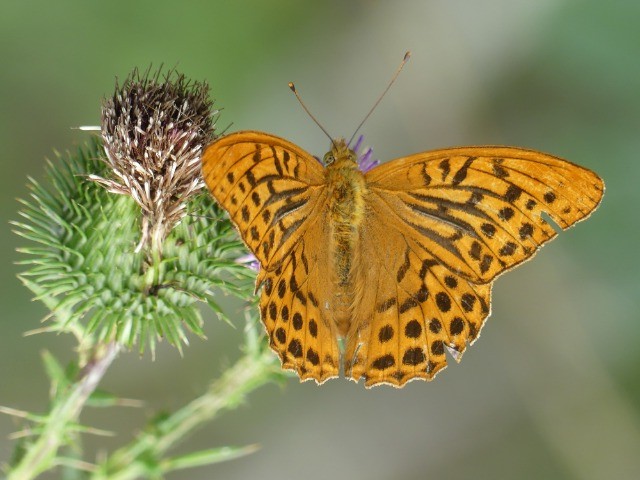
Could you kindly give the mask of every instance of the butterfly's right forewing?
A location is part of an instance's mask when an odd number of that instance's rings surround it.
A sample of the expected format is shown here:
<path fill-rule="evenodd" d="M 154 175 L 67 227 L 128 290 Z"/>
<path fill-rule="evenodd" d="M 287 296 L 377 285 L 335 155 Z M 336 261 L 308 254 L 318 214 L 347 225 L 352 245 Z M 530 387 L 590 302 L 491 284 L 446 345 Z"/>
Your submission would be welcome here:
<path fill-rule="evenodd" d="M 451 271 L 475 283 L 487 283 L 498 275 L 532 257 L 542 245 L 556 236 L 556 232 L 545 218 L 545 214 L 564 230 L 587 217 L 599 205 L 604 189 L 604 183 L 594 172 L 548 154 L 518 148 L 489 146 L 485 147 L 461 147 L 421 153 L 388 162 L 367 173 L 368 185 L 373 194 L 389 206 L 391 212 L 403 221 L 405 237 L 411 240 L 416 248 L 429 252 Z"/>

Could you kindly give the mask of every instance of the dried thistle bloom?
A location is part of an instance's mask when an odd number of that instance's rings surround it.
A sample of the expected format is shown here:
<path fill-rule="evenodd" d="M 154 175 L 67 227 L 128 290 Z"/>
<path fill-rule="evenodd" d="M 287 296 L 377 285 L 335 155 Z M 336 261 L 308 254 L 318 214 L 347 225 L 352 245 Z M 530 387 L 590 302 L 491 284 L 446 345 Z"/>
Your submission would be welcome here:
<path fill-rule="evenodd" d="M 90 174 L 91 179 L 97 181 L 113 193 L 130 195 L 142 208 L 142 235 L 136 251 L 145 246 L 159 253 L 166 235 L 180 222 L 186 212 L 186 203 L 192 194 L 205 186 L 200 176 L 200 157 L 203 149 L 214 137 L 214 115 L 218 112 L 212 110 L 213 103 L 208 99 L 209 86 L 205 83 L 190 82 L 172 69 L 161 76 L 160 70 L 151 76 L 149 69 L 142 75 L 135 69 L 120 87 L 117 83 L 113 96 L 105 99 L 102 106 L 101 127 L 104 148 L 108 163 L 114 174 L 112 178 L 105 178 Z"/>

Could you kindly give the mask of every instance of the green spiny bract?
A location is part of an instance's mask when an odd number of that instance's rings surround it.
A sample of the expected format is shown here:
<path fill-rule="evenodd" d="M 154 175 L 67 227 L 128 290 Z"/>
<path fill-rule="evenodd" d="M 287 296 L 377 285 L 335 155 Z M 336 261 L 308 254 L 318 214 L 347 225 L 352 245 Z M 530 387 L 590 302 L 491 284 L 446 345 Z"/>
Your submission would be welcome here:
<path fill-rule="evenodd" d="M 153 353 L 157 338 L 165 338 L 178 348 L 186 340 L 185 329 L 202 336 L 202 320 L 196 304 L 203 300 L 221 315 L 215 296 L 223 292 L 247 299 L 252 297 L 254 273 L 235 260 L 247 252 L 229 222 L 207 193 L 193 195 L 186 205 L 189 213 L 170 232 L 164 242 L 161 256 L 155 262 L 144 250 L 135 251 L 140 241 L 140 208 L 130 196 L 113 194 L 97 183 L 89 180 L 88 175 L 109 176 L 109 170 L 101 143 L 96 141 L 74 155 L 59 156 L 56 162 L 49 162 L 47 167 L 48 187 L 30 179 L 31 198 L 22 201 L 21 221 L 14 222 L 15 232 L 36 245 L 18 249 L 29 257 L 19 263 L 28 267 L 19 277 L 52 312 L 48 330 L 82 332 L 83 342 L 116 341 L 128 347 L 137 345 L 142 353 L 148 344 Z"/>

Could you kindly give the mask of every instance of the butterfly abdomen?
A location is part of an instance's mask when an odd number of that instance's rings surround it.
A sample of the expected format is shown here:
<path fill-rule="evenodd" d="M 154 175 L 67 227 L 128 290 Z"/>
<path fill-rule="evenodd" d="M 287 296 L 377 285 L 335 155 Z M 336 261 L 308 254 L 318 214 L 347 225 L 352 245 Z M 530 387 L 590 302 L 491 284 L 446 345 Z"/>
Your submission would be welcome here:
<path fill-rule="evenodd" d="M 343 336 L 348 331 L 352 316 L 355 295 L 353 277 L 354 260 L 359 243 L 359 233 L 363 218 L 365 206 L 366 184 L 362 173 L 353 161 L 338 161 L 326 168 L 327 184 L 330 196 L 329 203 L 331 242 L 330 247 L 334 288 L 334 318 L 339 331 Z"/>

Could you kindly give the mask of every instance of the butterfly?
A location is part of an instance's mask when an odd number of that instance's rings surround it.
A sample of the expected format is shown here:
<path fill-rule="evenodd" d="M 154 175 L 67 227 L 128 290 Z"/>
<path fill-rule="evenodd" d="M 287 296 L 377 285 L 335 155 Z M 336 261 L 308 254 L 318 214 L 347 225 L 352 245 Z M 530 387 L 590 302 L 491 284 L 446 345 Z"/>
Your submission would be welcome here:
<path fill-rule="evenodd" d="M 468 344 L 475 342 L 489 313 L 492 282 L 501 274 L 531 258 L 543 244 L 557 236 L 549 218 L 563 230 L 588 217 L 600 202 L 605 188 L 602 180 L 592 171 L 556 157 L 536 151 L 504 146 L 476 146 L 449 148 L 414 154 L 384 163 L 365 173 L 359 170 L 356 155 L 344 139 L 334 140 L 322 163 L 294 143 L 270 134 L 256 131 L 243 131 L 222 137 L 207 147 L 202 158 L 203 177 L 214 198 L 228 213 L 245 243 L 261 264 L 255 290 L 261 289 L 260 312 L 272 349 L 279 355 L 283 368 L 295 371 L 302 380 L 314 379 L 319 384 L 338 375 L 343 367 L 345 376 L 357 381 L 364 378 L 367 387 L 385 383 L 399 387 L 414 379 L 430 380 L 447 365 L 446 352 L 459 361 Z"/>

